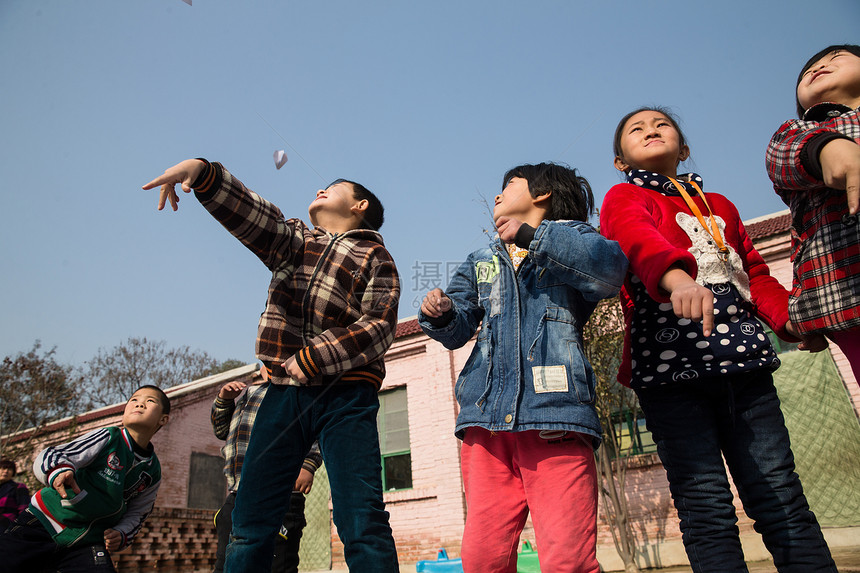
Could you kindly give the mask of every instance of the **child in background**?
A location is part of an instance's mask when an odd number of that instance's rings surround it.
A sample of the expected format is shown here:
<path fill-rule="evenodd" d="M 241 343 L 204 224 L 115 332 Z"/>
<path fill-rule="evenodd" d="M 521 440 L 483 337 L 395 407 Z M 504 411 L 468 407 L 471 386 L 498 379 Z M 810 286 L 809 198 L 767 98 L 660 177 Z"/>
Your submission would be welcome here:
<path fill-rule="evenodd" d="M 457 271 L 444 294 L 440 289 L 431 290 L 423 300 L 418 321 L 425 333 L 451 350 L 465 345 L 481 326 L 472 353 L 460 374 L 455 390 L 460 409 L 454 434 L 463 441 L 461 456 L 467 511 L 462 547 L 462 565 L 467 572 L 515 573 L 519 537 L 531 510 L 542 571 L 596 573 L 599 569 L 596 552 L 597 481 L 593 450 L 601 440 L 601 428 L 594 406 L 596 381 L 582 350 L 582 329 L 599 300 L 616 295 L 626 272 L 626 261 L 617 244 L 602 237 L 586 222 L 594 206 L 588 182 L 573 170 L 559 165 L 543 164 L 518 166 L 504 175 L 502 193 L 496 197 L 493 217 L 499 234 L 489 247 L 473 252 Z"/>
<path fill-rule="evenodd" d="M 702 180 L 697 174 L 676 175 L 678 164 L 690 155 L 677 121 L 661 108 L 641 108 L 626 115 L 619 123 L 614 138 L 615 168 L 625 173 L 627 182 L 614 186 L 607 194 L 600 212 L 601 232 L 619 242 L 631 264 L 621 295 L 626 324 L 625 348 L 618 379 L 635 390 L 667 474 L 689 561 L 694 572 L 746 572 L 731 491 L 723 460 L 728 466 L 747 515 L 753 520 L 779 572 L 837 571 L 816 519 L 809 509 L 797 473 L 771 373 L 780 363 L 758 318 L 764 320 L 780 337 L 794 339 L 795 332 L 787 317 L 787 291 L 769 273 L 767 265 L 753 247 L 734 205 L 721 195 L 701 192 Z M 823 350 L 827 342 L 818 336 L 803 342 L 811 350 Z"/>
<path fill-rule="evenodd" d="M 15 462 L 8 459 L 0 460 L 0 533 L 6 530 L 14 519 L 28 507 L 30 495 L 27 486 L 22 483 L 17 483 L 11 479 L 15 476 L 17 472 Z"/>
<path fill-rule="evenodd" d="M 849 361 L 856 379 L 860 382 L 860 225 L 858 221 L 858 197 L 860 193 L 860 45 L 833 45 L 811 57 L 799 74 L 796 87 L 797 120 L 786 121 L 773 137 L 767 151 L 767 169 L 776 191 L 792 211 L 792 255 L 794 275 L 788 313 L 799 331 L 823 333 L 839 345 Z"/>
<path fill-rule="evenodd" d="M 211 421 L 216 438 L 227 441 L 221 450 L 226 462 L 224 470 L 227 481 L 228 495 L 220 510 L 214 515 L 218 538 L 214 573 L 220 573 L 224 570 L 225 552 L 232 527 L 232 511 L 239 486 L 243 461 L 257 413 L 268 388 L 268 383 L 264 382 L 248 385 L 240 381 L 226 383 L 220 390 L 211 408 Z M 323 464 L 318 444 L 314 442 L 304 461 L 290 499 L 289 509 L 285 515 L 279 532 L 275 535 L 272 573 L 298 573 L 300 542 L 306 522 L 304 514 L 305 494 L 310 493 L 313 484 L 315 471 Z"/>
<path fill-rule="evenodd" d="M 4 573 L 26 573 L 45 569 L 65 571 L 115 572 L 109 553 L 123 549 L 129 545 L 153 507 L 161 479 L 160 465 L 151 442 L 152 436 L 169 420 L 170 402 L 159 387 L 146 385 L 138 389 L 126 404 L 122 418 L 122 426 L 97 429 L 69 443 L 50 447 L 39 454 L 34 463 L 36 478 L 47 486 L 35 493 L 30 505 L 0 537 L 0 551 Z"/>
<path fill-rule="evenodd" d="M 195 196 L 208 212 L 262 261 L 271 273 L 266 307 L 259 321 L 256 350 L 270 384 L 259 410 L 243 463 L 242 482 L 232 514 L 233 528 L 224 568 L 231 573 L 259 573 L 271 569 L 274 538 L 289 507 L 290 496 L 306 455 L 318 439 L 328 472 L 333 507 L 332 518 L 343 542 L 345 562 L 352 571 L 387 573 L 399 571 L 395 544 L 383 498 L 377 414 L 380 405 L 377 394 L 385 375 L 384 355 L 394 340 L 400 291 L 398 271 L 378 232 L 385 215 L 380 200 L 359 183 L 339 179 L 317 193 L 307 210 L 313 227 L 296 218 L 286 219 L 276 206 L 249 190 L 220 164 L 191 158 L 172 167 L 143 188 L 161 187 L 159 210 L 168 202 L 177 209 L 176 183 Z"/>

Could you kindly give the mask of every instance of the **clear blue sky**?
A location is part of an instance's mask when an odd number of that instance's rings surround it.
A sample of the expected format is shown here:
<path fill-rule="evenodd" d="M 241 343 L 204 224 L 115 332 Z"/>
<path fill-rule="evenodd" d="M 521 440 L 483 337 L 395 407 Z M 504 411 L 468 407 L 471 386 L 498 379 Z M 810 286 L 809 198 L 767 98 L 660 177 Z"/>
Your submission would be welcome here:
<path fill-rule="evenodd" d="M 693 152 L 690 167 L 704 176 L 706 189 L 728 195 L 747 219 L 784 209 L 764 171 L 764 149 L 775 128 L 794 113 L 794 80 L 805 59 L 829 43 L 859 43 L 860 5 L 856 0 L 602 1 L 326 2 L 195 0 L 192 7 L 179 0 L 4 0 L 0 5 L 0 164 L 2 179 L 0 302 L 0 357 L 29 349 L 38 338 L 65 362 L 78 364 L 134 335 L 202 349 L 221 359 L 253 360 L 253 342 L 268 283 L 268 270 L 206 214 L 191 196 L 184 196 L 178 213 L 155 211 L 157 195 L 139 187 L 182 159 L 201 156 L 217 161 L 289 215 L 303 217 L 316 189 L 339 176 L 360 181 L 378 194 L 386 205 L 385 239 L 405 282 L 400 317 L 413 316 L 435 270 L 451 266 L 485 243 L 489 219 L 481 198 L 491 202 L 508 167 L 553 159 L 578 168 L 591 181 L 598 204 L 619 178 L 612 166 L 611 137 L 619 117 L 642 104 L 666 104 L 680 115 Z M 291 159 L 279 172 L 271 153 L 283 147 Z"/>

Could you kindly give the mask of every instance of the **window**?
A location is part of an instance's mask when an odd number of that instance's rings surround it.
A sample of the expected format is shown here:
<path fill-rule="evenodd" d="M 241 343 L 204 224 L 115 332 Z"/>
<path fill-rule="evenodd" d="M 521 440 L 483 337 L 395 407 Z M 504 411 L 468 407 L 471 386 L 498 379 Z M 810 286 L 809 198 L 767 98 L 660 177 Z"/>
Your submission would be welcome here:
<path fill-rule="evenodd" d="M 377 420 L 382 458 L 383 491 L 412 488 L 411 458 L 406 387 L 379 393 L 380 408 Z"/>
<path fill-rule="evenodd" d="M 192 452 L 190 461 L 188 495 L 188 508 L 199 509 L 219 509 L 223 504 L 226 494 L 226 478 L 224 474 L 224 459 L 220 456 L 214 456 L 197 452 Z"/>

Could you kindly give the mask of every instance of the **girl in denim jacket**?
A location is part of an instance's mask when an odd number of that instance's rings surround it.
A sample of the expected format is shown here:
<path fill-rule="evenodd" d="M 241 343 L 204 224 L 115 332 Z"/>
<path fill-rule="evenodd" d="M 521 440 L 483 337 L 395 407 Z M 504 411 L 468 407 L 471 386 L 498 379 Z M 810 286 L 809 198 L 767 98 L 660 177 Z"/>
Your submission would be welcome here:
<path fill-rule="evenodd" d="M 494 219 L 499 234 L 489 247 L 473 252 L 452 277 L 446 293 L 434 288 L 423 300 L 418 321 L 426 334 L 450 349 L 462 347 L 479 331 L 475 345 L 454 389 L 460 408 L 455 433 L 462 441 L 461 462 L 468 509 L 461 554 L 465 572 L 515 573 L 519 537 L 531 510 L 542 571 L 597 572 L 596 547 L 597 486 L 593 447 L 598 446 L 602 433 L 594 405 L 595 379 L 582 350 L 582 330 L 598 301 L 618 293 L 628 264 L 617 243 L 605 239 L 585 222 L 593 208 L 593 197 L 587 181 L 573 170 L 559 165 L 544 163 L 513 168 L 504 176 L 502 193 L 495 198 Z"/>
<path fill-rule="evenodd" d="M 626 115 L 617 126 L 615 140 L 615 167 L 626 174 L 626 181 L 609 190 L 600 213 L 601 232 L 620 243 L 631 264 L 621 295 L 626 324 L 624 357 L 617 379 L 635 390 L 668 478 L 688 558 L 694 572 L 746 572 L 732 494 L 725 470 L 727 464 L 746 512 L 754 523 L 780 572 L 836 571 L 816 518 L 809 509 L 797 474 L 772 375 L 779 362 L 759 318 L 782 337 L 796 339 L 798 333 L 788 319 L 788 293 L 773 276 L 748 236 L 735 206 L 722 195 L 702 192 L 703 179 L 695 173 L 677 175 L 677 166 L 689 156 L 689 149 L 674 117 L 661 108 L 641 108 Z M 803 345 L 817 351 L 827 346 L 821 336 L 805 340 Z"/>

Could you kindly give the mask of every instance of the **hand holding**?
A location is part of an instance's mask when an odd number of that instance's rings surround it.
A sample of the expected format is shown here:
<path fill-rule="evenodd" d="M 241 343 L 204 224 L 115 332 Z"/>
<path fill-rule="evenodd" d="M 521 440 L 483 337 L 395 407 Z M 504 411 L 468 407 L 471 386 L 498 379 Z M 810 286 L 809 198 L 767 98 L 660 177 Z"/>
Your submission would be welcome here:
<path fill-rule="evenodd" d="M 314 479 L 314 474 L 302 467 L 294 487 L 294 491 L 298 491 L 304 494 L 310 493 Z"/>
<path fill-rule="evenodd" d="M 836 139 L 829 142 L 822 147 L 819 155 L 824 183 L 831 188 L 845 190 L 849 213 L 853 215 L 857 214 L 860 207 L 860 145 L 851 140 L 843 139 Z"/>
<path fill-rule="evenodd" d="M 178 209 L 179 198 L 175 190 L 175 184 L 181 184 L 182 190 L 187 193 L 192 191 L 191 185 L 199 176 L 206 164 L 196 159 L 190 159 L 182 162 L 169 168 L 160 176 L 143 186 L 142 189 L 148 190 L 158 186 L 161 187 L 158 206 L 158 210 L 162 210 L 168 200 L 174 212 Z"/>
<path fill-rule="evenodd" d="M 69 488 L 77 495 L 82 491 L 76 482 L 73 471 L 64 471 L 55 477 L 51 485 L 60 494 L 61 498 L 66 499 L 68 496 L 66 489 Z"/>
<path fill-rule="evenodd" d="M 820 334 L 804 334 L 800 333 L 792 322 L 788 321 L 785 326 L 786 331 L 793 336 L 802 339 L 797 349 L 807 351 L 811 353 L 821 352 L 829 347 L 829 342 L 827 338 Z"/>
<path fill-rule="evenodd" d="M 286 369 L 288 374 L 294 379 L 301 384 L 307 384 L 309 380 L 302 369 L 298 365 L 295 356 L 291 356 L 287 361 L 281 365 Z"/>
<path fill-rule="evenodd" d="M 237 381 L 233 381 L 223 385 L 219 391 L 218 397 L 223 399 L 232 400 L 238 396 L 246 386 L 245 382 Z"/>
<path fill-rule="evenodd" d="M 512 244 L 515 240 L 518 231 L 523 224 L 523 222 L 517 219 L 505 216 L 500 216 L 495 222 L 499 237 L 504 243 Z"/>
<path fill-rule="evenodd" d="M 110 552 L 115 551 L 119 549 L 122 542 L 122 535 L 119 531 L 112 529 L 106 529 L 104 532 L 104 541 L 106 549 Z"/>
<path fill-rule="evenodd" d="M 440 288 L 435 288 L 427 293 L 423 300 L 420 308 L 421 312 L 427 316 L 434 318 L 438 318 L 445 312 L 451 309 L 452 305 L 451 301 Z"/>

